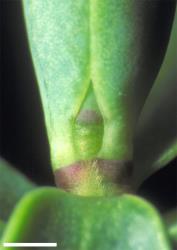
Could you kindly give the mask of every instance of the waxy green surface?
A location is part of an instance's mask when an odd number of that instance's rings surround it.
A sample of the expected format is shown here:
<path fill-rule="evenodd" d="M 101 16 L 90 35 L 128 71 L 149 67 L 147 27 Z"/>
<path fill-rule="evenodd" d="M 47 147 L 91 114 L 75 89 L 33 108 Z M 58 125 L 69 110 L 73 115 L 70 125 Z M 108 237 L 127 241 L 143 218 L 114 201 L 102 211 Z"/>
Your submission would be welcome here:
<path fill-rule="evenodd" d="M 106 0 L 101 1 L 97 0 L 66 0 L 26 0 L 23 1 L 24 13 L 31 52 L 41 94 L 49 140 L 52 164 L 54 169 L 82 160 L 92 159 L 97 157 L 105 159 L 132 160 L 132 139 L 136 123 L 140 110 L 157 74 L 162 61 L 168 39 L 175 3 L 172 1 Z M 96 119 L 91 125 L 87 120 L 80 122 L 78 118 L 81 111 L 88 110 L 84 108 L 84 104 L 87 100 L 88 92 L 91 87 L 94 94 L 89 110 L 94 111 L 97 105 L 97 116 L 101 115 L 101 120 Z"/>
<path fill-rule="evenodd" d="M 2 242 L 57 242 L 58 246 L 57 249 L 66 250 L 91 250 L 95 249 L 100 250 L 116 250 L 120 249 L 125 250 L 167 250 L 171 249 L 168 239 L 166 230 L 156 210 L 148 203 L 141 199 L 131 195 L 123 195 L 119 197 L 111 198 L 94 198 L 88 197 L 86 198 L 75 196 L 53 188 L 42 188 L 27 195 L 18 205 L 13 213 L 2 238 Z M 12 250 L 14 248 L 8 248 Z"/>

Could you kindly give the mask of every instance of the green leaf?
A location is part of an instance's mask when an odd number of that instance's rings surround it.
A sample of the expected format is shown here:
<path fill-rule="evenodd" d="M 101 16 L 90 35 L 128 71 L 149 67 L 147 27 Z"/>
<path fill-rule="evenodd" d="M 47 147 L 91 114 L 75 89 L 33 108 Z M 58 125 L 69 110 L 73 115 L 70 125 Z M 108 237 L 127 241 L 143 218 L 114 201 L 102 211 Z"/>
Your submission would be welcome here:
<path fill-rule="evenodd" d="M 116 160 L 132 160 L 132 143 L 135 126 L 142 106 L 157 74 L 165 52 L 165 46 L 168 40 L 171 21 L 174 13 L 175 1 L 103 0 L 88 1 L 84 0 L 37 0 L 24 0 L 23 4 L 28 38 L 44 110 L 46 124 L 51 152 L 52 168 L 57 169 L 81 160 L 87 160 L 97 158 Z M 102 115 L 101 121 L 98 125 L 95 118 L 96 128 L 92 127 L 82 124 L 82 129 L 78 128 L 78 117 L 81 111 L 88 113 L 84 106 L 90 88 L 93 89 L 99 113 L 95 114 L 94 106 L 90 108 L 95 117 Z M 98 137 L 91 131 L 98 130 Z M 94 151 L 90 150 L 92 146 L 95 142 Z M 157 12 L 161 19 L 157 18 Z M 90 146 L 82 146 L 88 143 Z M 103 127 L 102 120 L 104 123 L 104 134 Z"/>
<path fill-rule="evenodd" d="M 28 35 L 35 68 L 37 75 L 41 95 L 44 108 L 49 140 L 52 152 L 52 158 L 57 168 L 60 161 L 64 164 L 68 164 L 68 160 L 72 162 L 75 158 L 75 149 L 73 143 L 73 131 L 74 121 L 79 111 L 81 104 L 84 99 L 90 84 L 88 59 L 89 61 L 89 27 L 88 23 L 89 7 L 89 1 L 81 0 L 71 1 L 45 0 L 31 1 L 23 0 L 25 18 L 27 26 Z"/>
<path fill-rule="evenodd" d="M 143 200 L 132 195 L 123 195 L 119 197 L 108 198 L 102 197 L 81 197 L 66 193 L 54 188 L 42 188 L 29 194 L 19 203 L 11 217 L 10 221 L 6 229 L 2 239 L 3 242 L 57 242 L 59 250 L 90 250 L 94 249 L 101 250 L 121 250 L 167 250 L 171 249 L 166 230 L 157 211 L 149 204 Z"/>
<path fill-rule="evenodd" d="M 135 186 L 139 186 L 146 178 L 156 171 L 163 167 L 174 158 L 177 156 L 177 115 L 176 117 L 177 109 L 177 101 L 176 103 L 177 93 L 176 77 L 177 67 L 177 52 L 176 48 L 177 40 L 177 13 L 174 23 L 168 48 L 166 56 L 160 72 L 158 76 L 154 86 L 147 100 L 142 112 L 137 129 L 137 133 L 135 138 L 134 153 L 135 170 L 134 171 L 134 182 Z"/>
<path fill-rule="evenodd" d="M 16 170 L 9 165 L 10 164 L 5 161 L 6 160 L 0 159 L 0 218 L 4 221 L 6 221 L 9 217 L 11 213 L 17 202 L 21 199 L 23 195 L 35 188 L 35 185 L 31 182 L 24 176 Z"/>

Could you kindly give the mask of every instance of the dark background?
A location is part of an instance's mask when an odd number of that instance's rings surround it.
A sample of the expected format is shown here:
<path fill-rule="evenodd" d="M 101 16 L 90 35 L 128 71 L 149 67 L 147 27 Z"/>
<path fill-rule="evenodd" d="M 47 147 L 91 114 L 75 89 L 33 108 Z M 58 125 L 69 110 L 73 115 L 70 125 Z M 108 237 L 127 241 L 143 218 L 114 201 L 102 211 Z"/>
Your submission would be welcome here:
<path fill-rule="evenodd" d="M 0 0 L 1 32 L 0 30 L 1 42 L 1 77 L 0 92 L 1 96 L 0 131 L 1 135 L 0 142 L 0 154 L 6 159 L 28 176 L 32 180 L 40 185 L 54 185 L 50 164 L 49 151 L 42 110 L 33 67 L 31 62 L 20 4 L 20 1 Z M 174 207 L 176 202 L 177 159 L 168 164 L 168 166 L 151 176 L 142 186 L 138 193 L 150 200 L 163 212 Z"/>

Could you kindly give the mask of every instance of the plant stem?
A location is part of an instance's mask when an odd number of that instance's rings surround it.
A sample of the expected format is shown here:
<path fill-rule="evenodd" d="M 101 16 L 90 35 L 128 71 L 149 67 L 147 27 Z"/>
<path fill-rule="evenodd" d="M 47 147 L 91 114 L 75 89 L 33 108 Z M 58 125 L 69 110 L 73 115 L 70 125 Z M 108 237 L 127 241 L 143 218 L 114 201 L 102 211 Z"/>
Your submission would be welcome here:
<path fill-rule="evenodd" d="M 132 167 L 132 163 L 124 161 L 110 160 L 97 159 L 97 160 L 84 161 L 75 163 L 66 167 L 61 168 L 55 171 L 54 176 L 55 174 L 55 179 L 56 185 L 60 188 L 78 195 L 85 196 L 112 196 L 120 194 L 126 192 L 132 192 L 131 183 Z"/>

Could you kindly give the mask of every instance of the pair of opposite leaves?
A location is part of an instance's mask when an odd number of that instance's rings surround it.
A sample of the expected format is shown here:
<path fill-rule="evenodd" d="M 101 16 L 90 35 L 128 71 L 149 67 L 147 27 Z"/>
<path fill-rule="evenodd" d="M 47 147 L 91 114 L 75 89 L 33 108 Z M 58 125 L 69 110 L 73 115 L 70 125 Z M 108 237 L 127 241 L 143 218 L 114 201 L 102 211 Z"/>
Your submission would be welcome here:
<path fill-rule="evenodd" d="M 37 77 L 44 110 L 46 124 L 50 146 L 52 165 L 55 170 L 73 163 L 97 158 L 108 160 L 119 160 L 132 161 L 133 142 L 140 112 L 160 68 L 165 52 L 171 28 L 176 2 L 172 1 L 107 0 L 101 1 L 70 0 L 66 1 L 48 0 L 41 0 L 35 1 L 23 0 L 24 13 L 31 52 Z M 155 123 L 152 119 L 148 128 L 143 129 L 141 125 L 145 123 L 141 120 L 138 136 L 139 140 L 135 140 L 134 173 L 134 181 L 139 184 L 155 169 L 153 165 L 154 161 L 160 158 L 160 154 L 169 149 L 175 138 L 176 132 L 169 133 L 165 131 L 167 137 L 163 138 L 165 146 L 156 137 L 159 150 L 152 148 L 155 141 L 146 139 L 148 134 L 155 131 L 150 129 Z M 172 153 L 170 152 L 169 161 L 176 153 L 176 146 Z M 145 133 L 145 146 L 142 141 L 142 133 Z M 160 105 L 154 98 L 153 102 L 154 106 Z M 157 168 L 167 161 L 162 159 Z M 174 115 L 170 122 L 175 122 Z M 155 152 L 152 156 L 149 151 Z M 146 159 L 146 153 L 150 160 Z"/>

